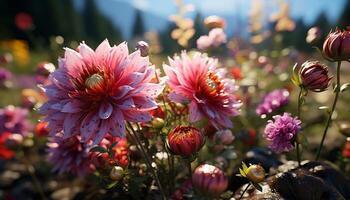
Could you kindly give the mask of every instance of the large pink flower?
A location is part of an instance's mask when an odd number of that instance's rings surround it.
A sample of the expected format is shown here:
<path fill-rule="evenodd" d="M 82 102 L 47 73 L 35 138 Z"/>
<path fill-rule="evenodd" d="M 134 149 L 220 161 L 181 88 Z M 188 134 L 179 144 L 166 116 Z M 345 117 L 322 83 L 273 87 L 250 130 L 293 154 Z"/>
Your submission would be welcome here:
<path fill-rule="evenodd" d="M 151 120 L 150 110 L 157 108 L 157 104 L 154 99 L 163 89 L 162 84 L 150 83 L 155 74 L 155 67 L 150 65 L 148 57 L 141 57 L 140 52 L 136 51 L 129 55 L 128 48 L 126 43 L 122 43 L 117 46 L 111 47 L 106 39 L 94 51 L 83 42 L 78 48 L 78 52 L 68 48 L 65 49 L 65 54 L 64 58 L 59 59 L 59 68 L 50 75 L 51 84 L 44 87 L 44 91 L 48 97 L 48 101 L 40 109 L 40 113 L 47 115 L 45 120 L 49 122 L 50 135 L 54 135 L 62 131 L 65 139 L 77 134 L 81 136 L 82 142 L 86 143 L 91 139 L 97 145 L 104 137 L 108 132 L 114 136 L 123 136 L 125 132 L 125 120 L 135 122 L 143 122 Z"/>
<path fill-rule="evenodd" d="M 224 78 L 225 70 L 221 69 L 216 69 L 217 60 L 209 58 L 202 54 L 197 53 L 190 57 L 184 52 L 179 56 L 175 56 L 174 59 L 169 59 L 170 66 L 164 64 L 164 71 L 169 78 L 168 85 L 172 90 L 169 96 L 170 100 L 179 103 L 189 103 L 189 118 L 192 123 L 206 117 L 216 128 L 225 127 L 232 127 L 232 123 L 230 117 L 238 115 L 238 109 L 241 104 L 236 99 L 234 95 L 236 88 L 233 80 Z"/>

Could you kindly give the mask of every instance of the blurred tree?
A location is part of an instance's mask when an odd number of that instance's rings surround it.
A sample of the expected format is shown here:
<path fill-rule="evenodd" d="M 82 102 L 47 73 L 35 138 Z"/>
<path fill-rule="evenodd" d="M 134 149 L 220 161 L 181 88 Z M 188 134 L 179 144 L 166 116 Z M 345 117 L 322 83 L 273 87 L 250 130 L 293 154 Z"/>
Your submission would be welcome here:
<path fill-rule="evenodd" d="M 316 26 L 320 28 L 324 33 L 324 34 L 328 34 L 328 33 L 331 29 L 332 26 L 331 25 L 329 21 L 328 20 L 327 16 L 325 12 L 321 12 L 313 24 L 313 26 Z"/>
<path fill-rule="evenodd" d="M 142 37 L 144 32 L 145 32 L 144 26 L 142 18 L 142 11 L 138 9 L 136 9 L 135 14 L 134 23 L 132 31 L 132 36 L 133 38 L 138 37 Z"/>
<path fill-rule="evenodd" d="M 165 54 L 171 55 L 172 54 L 176 52 L 180 51 L 181 48 L 180 47 L 175 40 L 171 38 L 171 34 L 172 30 L 173 30 L 177 27 L 175 23 L 173 23 L 173 22 L 169 24 L 165 30 L 160 33 L 160 40 L 162 47 L 163 51 L 161 51 Z"/>
<path fill-rule="evenodd" d="M 208 33 L 207 29 L 204 27 L 203 18 L 200 12 L 197 12 L 197 13 L 194 19 L 194 25 L 195 33 L 193 37 L 191 38 L 189 48 L 195 48 L 196 46 L 196 42 L 199 37 L 203 35 L 207 35 Z"/>
<path fill-rule="evenodd" d="M 338 20 L 337 25 L 338 26 L 344 29 L 348 26 L 350 26 L 350 1 L 348 0 L 345 5 L 343 11 Z"/>

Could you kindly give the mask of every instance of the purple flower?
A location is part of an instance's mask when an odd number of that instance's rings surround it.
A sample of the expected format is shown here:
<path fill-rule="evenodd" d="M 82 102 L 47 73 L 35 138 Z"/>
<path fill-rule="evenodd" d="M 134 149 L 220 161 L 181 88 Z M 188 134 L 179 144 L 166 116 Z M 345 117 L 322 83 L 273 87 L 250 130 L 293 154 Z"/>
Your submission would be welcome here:
<path fill-rule="evenodd" d="M 133 122 L 143 122 L 150 121 L 152 117 L 150 111 L 156 109 L 158 106 L 154 98 L 163 90 L 163 85 L 151 82 L 155 75 L 155 67 L 150 65 L 148 57 L 142 57 L 139 50 L 129 54 L 128 48 L 126 43 L 122 43 L 117 46 L 111 47 L 106 39 L 99 45 L 95 51 L 84 43 L 79 46 L 77 51 L 67 48 L 65 50 L 65 57 L 59 60 L 59 68 L 50 75 L 50 84 L 45 86 L 44 89 L 49 101 L 40 108 L 40 113 L 46 115 L 45 120 L 49 122 L 50 135 L 53 136 L 62 131 L 64 138 L 68 138 L 74 135 L 80 135 L 83 143 L 93 139 L 94 144 L 98 144 L 105 136 L 108 133 L 114 136 L 124 136 L 125 132 L 125 120 Z"/>
<path fill-rule="evenodd" d="M 12 78 L 12 73 L 9 71 L 3 68 L 0 68 L 0 87 L 4 87 L 6 82 L 7 81 Z"/>
<path fill-rule="evenodd" d="M 28 110 L 10 105 L 2 109 L 0 109 L 0 134 L 4 132 L 18 133 L 19 134 L 26 135 L 31 128 L 31 125 L 27 118 L 28 116 Z"/>
<path fill-rule="evenodd" d="M 48 148 L 49 156 L 49 161 L 54 164 L 53 171 L 60 173 L 68 172 L 82 176 L 87 174 L 94 168 L 90 160 L 89 155 L 90 146 L 86 144 L 81 142 L 80 136 L 75 136 L 65 139 L 61 136 L 56 136 L 51 138 L 51 142 L 48 143 L 49 149 Z"/>
<path fill-rule="evenodd" d="M 301 122 L 297 117 L 293 118 L 290 113 L 285 113 L 281 116 L 282 115 L 277 115 L 273 116 L 274 121 L 269 119 L 268 123 L 265 128 L 264 135 L 264 136 L 270 143 L 269 147 L 275 152 L 279 153 L 282 152 L 286 152 L 291 150 L 294 148 L 293 143 L 293 141 L 300 130 L 301 128 Z"/>
<path fill-rule="evenodd" d="M 285 105 L 289 102 L 289 92 L 285 89 L 276 89 L 278 90 L 273 90 L 273 91 L 265 95 L 262 102 L 260 103 L 256 109 L 256 113 L 260 116 L 262 116 L 271 113 L 281 107 Z"/>

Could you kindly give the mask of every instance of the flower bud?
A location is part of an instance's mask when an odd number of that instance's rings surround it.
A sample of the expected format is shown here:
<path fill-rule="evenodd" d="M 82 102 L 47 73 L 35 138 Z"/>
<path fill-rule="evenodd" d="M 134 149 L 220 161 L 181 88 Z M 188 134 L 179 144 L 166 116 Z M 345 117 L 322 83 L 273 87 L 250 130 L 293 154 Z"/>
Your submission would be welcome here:
<path fill-rule="evenodd" d="M 302 65 L 300 69 L 295 68 L 294 70 L 298 70 L 298 74 L 299 82 L 298 84 L 302 85 L 305 89 L 310 90 L 316 92 L 320 92 L 324 91 L 328 88 L 330 81 L 333 78 L 328 74 L 328 70 L 327 66 L 322 64 L 317 61 L 307 61 L 302 64 Z"/>
<path fill-rule="evenodd" d="M 231 131 L 232 130 L 227 129 L 226 130 L 222 130 L 218 131 L 214 137 L 215 142 L 220 144 L 227 145 L 231 144 L 233 141 L 235 137 L 234 136 Z"/>
<path fill-rule="evenodd" d="M 140 51 L 141 56 L 144 57 L 148 56 L 149 52 L 149 46 L 147 42 L 143 41 L 139 41 L 136 46 L 136 49 Z"/>
<path fill-rule="evenodd" d="M 347 30 L 342 31 L 338 27 L 335 32 L 333 32 L 329 33 L 323 44 L 323 52 L 326 58 L 327 58 L 333 61 L 349 61 L 350 59 L 350 27 L 348 27 Z"/>
<path fill-rule="evenodd" d="M 151 123 L 152 123 L 152 128 L 159 129 L 163 128 L 164 124 L 164 120 L 161 118 L 156 117 L 156 118 L 153 119 Z"/>
<path fill-rule="evenodd" d="M 110 172 L 110 178 L 115 181 L 116 181 L 120 180 L 123 176 L 123 168 L 119 166 L 114 166 Z"/>
<path fill-rule="evenodd" d="M 345 145 L 342 152 L 342 155 L 347 158 L 350 158 L 350 137 L 348 137 Z"/>
<path fill-rule="evenodd" d="M 174 129 L 168 134 L 167 141 L 168 146 L 172 153 L 176 155 L 180 155 L 184 157 L 189 157 L 194 154 L 198 152 L 202 147 L 204 143 L 204 138 L 201 132 L 197 129 L 193 127 L 187 126 L 178 126 Z"/>
<path fill-rule="evenodd" d="M 247 172 L 246 177 L 251 181 L 255 183 L 259 183 L 263 181 L 264 181 L 265 177 L 265 171 L 263 167 L 259 165 L 251 165 L 250 167 L 249 165 Z"/>
<path fill-rule="evenodd" d="M 218 16 L 212 15 L 205 18 L 204 22 L 205 26 L 209 29 L 218 28 L 224 28 L 225 26 L 225 20 L 222 18 Z"/>
<path fill-rule="evenodd" d="M 207 164 L 203 164 L 203 165 L 198 166 L 195 170 L 192 176 L 192 183 L 194 187 L 196 190 L 204 195 L 213 196 L 211 197 L 216 197 L 218 196 L 225 191 L 228 186 L 228 179 L 222 170 L 212 165 Z"/>
<path fill-rule="evenodd" d="M 339 130 L 341 134 L 347 137 L 350 137 L 350 122 L 343 120 L 341 121 L 339 121 L 338 124 Z"/>
<path fill-rule="evenodd" d="M 48 123 L 44 121 L 40 122 L 36 125 L 36 126 L 34 131 L 35 135 L 40 137 L 45 136 L 47 136 L 49 133 L 49 129 L 47 127 Z"/>
<path fill-rule="evenodd" d="M 313 27 L 309 29 L 307 33 L 306 42 L 310 44 L 312 44 L 318 41 L 321 37 L 321 29 L 318 27 Z"/>

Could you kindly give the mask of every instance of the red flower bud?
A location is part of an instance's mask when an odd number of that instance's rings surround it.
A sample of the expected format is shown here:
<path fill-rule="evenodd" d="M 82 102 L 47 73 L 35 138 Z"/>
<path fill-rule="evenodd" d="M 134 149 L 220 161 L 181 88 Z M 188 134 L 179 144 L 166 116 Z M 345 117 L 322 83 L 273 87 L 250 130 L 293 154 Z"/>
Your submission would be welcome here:
<path fill-rule="evenodd" d="M 168 135 L 167 139 L 167 143 L 169 148 L 174 154 L 183 156 L 184 157 L 188 157 L 196 153 L 200 150 L 204 143 L 204 138 L 201 132 L 197 129 L 193 127 L 185 126 L 177 126 L 176 128 L 171 131 Z"/>
<path fill-rule="evenodd" d="M 349 138 L 348 136 L 347 141 L 343 149 L 342 154 L 344 157 L 350 158 L 350 136 Z"/>
<path fill-rule="evenodd" d="M 309 90 L 316 92 L 321 92 L 327 89 L 332 78 L 328 73 L 328 67 L 322 64 L 317 61 L 307 61 L 305 62 L 304 62 L 299 70 L 299 77 L 301 85 L 306 89 Z"/>
<path fill-rule="evenodd" d="M 217 197 L 218 196 L 225 191 L 228 186 L 228 179 L 227 177 L 222 170 L 212 165 L 207 164 L 203 164 L 203 165 L 198 166 L 195 170 L 192 176 L 192 183 L 195 189 L 197 190 L 204 195 L 208 195 L 213 197 Z"/>
<path fill-rule="evenodd" d="M 343 31 L 337 28 L 335 32 L 333 32 L 329 33 L 323 44 L 323 52 L 325 56 L 329 59 L 333 61 L 349 61 L 350 59 L 350 27 L 348 27 L 348 29 Z"/>
<path fill-rule="evenodd" d="M 36 136 L 42 137 L 43 136 L 47 136 L 49 133 L 49 129 L 47 127 L 48 123 L 43 121 L 41 122 L 39 122 L 36 126 L 34 131 Z"/>

